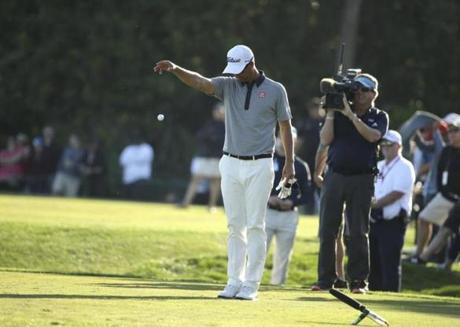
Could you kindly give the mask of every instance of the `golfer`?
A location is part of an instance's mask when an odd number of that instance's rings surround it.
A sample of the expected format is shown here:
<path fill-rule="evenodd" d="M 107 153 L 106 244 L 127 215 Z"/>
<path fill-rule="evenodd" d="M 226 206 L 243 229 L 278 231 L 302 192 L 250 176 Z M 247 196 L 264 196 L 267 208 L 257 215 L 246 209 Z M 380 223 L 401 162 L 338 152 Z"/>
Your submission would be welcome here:
<path fill-rule="evenodd" d="M 274 151 L 276 122 L 278 122 L 286 157 L 282 178 L 287 181 L 295 176 L 294 165 L 293 142 L 291 127 L 291 116 L 287 94 L 283 85 L 270 79 L 261 71 L 256 68 L 254 54 L 248 46 L 236 45 L 227 52 L 227 64 L 221 77 L 207 78 L 195 72 L 184 69 L 167 60 L 157 62 L 154 68 L 155 73 L 170 72 L 187 85 L 208 95 L 215 96 L 225 104 L 225 141 L 219 167 L 222 178 L 221 185 L 225 209 L 228 221 L 228 282 L 223 291 L 219 293 L 218 298 L 249 300 L 255 300 L 264 268 L 266 248 L 265 219 L 268 199 L 273 185 L 274 173 L 272 156 Z"/>

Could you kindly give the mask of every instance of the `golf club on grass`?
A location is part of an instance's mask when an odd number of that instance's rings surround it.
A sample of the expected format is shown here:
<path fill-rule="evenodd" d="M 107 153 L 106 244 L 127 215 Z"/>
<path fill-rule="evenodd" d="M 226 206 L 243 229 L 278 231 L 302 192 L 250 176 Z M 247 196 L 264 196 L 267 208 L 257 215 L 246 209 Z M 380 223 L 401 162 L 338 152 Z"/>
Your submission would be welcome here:
<path fill-rule="evenodd" d="M 358 325 L 360 321 L 367 317 L 368 317 L 378 324 L 383 325 L 389 326 L 389 323 L 385 319 L 374 312 L 370 310 L 364 305 L 341 292 L 335 289 L 330 289 L 329 293 L 341 301 L 347 304 L 357 310 L 361 312 L 360 316 L 356 320 L 352 322 L 352 325 Z"/>

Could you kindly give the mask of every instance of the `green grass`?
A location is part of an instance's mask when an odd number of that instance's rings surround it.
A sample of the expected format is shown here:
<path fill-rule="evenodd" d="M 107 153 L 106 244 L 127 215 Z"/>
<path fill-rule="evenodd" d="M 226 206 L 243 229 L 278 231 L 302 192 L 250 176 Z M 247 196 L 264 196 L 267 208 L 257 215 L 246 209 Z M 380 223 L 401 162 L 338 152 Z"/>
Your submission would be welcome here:
<path fill-rule="evenodd" d="M 226 281 L 226 221 L 222 210 L 210 215 L 203 207 L 193 207 L 187 210 L 159 204 L 3 195 L 0 199 L 0 326 L 42 326 L 57 325 L 96 326 L 185 326 L 222 326 L 263 325 L 269 326 L 349 324 L 357 314 L 326 294 L 309 293 L 304 288 L 315 281 L 318 245 L 317 236 L 317 217 L 301 218 L 287 288 L 283 289 L 266 286 L 270 276 L 271 258 L 267 263 L 260 300 L 255 303 L 215 300 L 216 293 Z M 454 325 L 454 319 L 460 319 L 460 271 L 444 272 L 432 268 L 404 266 L 404 294 L 374 293 L 359 298 L 397 325 L 412 326 Z M 414 239 L 412 231 L 407 239 Z M 368 320 L 363 326 L 374 324 Z"/>
<path fill-rule="evenodd" d="M 1 283 L 0 302 L 0 326 L 177 326 L 332 326 L 347 326 L 358 316 L 358 312 L 336 300 L 326 293 L 313 293 L 298 289 L 281 289 L 270 287 L 262 287 L 259 301 L 251 302 L 219 300 L 214 297 L 221 286 L 216 284 L 183 282 L 163 282 L 141 279 L 87 276 L 74 276 L 5 272 L 0 272 Z M 459 307 L 460 299 L 430 296 L 374 293 L 359 297 L 358 299 L 383 316 L 394 326 L 455 326 L 460 318 Z M 367 319 L 359 325 L 364 326 L 375 326 L 373 322 Z"/>

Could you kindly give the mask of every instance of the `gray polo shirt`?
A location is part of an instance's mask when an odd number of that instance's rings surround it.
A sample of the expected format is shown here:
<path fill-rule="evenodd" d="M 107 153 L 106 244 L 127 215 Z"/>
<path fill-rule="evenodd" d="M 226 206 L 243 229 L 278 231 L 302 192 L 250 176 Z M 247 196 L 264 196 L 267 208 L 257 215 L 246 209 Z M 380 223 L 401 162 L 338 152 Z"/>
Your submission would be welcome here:
<path fill-rule="evenodd" d="M 268 78 L 262 72 L 258 79 L 252 85 L 247 85 L 242 83 L 234 77 L 217 77 L 210 79 L 215 89 L 214 96 L 223 101 L 225 109 L 225 124 L 226 130 L 223 150 L 235 155 L 256 155 L 274 152 L 275 136 L 275 130 L 277 121 L 283 121 L 292 119 L 286 91 L 283 85 Z"/>

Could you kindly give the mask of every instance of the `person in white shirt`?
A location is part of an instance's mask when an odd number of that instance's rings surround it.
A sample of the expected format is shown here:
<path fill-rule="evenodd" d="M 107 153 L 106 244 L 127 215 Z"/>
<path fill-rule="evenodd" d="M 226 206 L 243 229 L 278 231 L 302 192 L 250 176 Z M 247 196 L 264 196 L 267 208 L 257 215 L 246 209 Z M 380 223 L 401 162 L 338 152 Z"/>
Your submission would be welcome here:
<path fill-rule="evenodd" d="M 401 288 L 401 255 L 406 228 L 406 220 L 412 209 L 412 196 L 415 179 L 415 172 L 412 163 L 404 158 L 401 153 L 402 149 L 402 141 L 401 136 L 397 131 L 389 130 L 384 136 L 380 145 L 385 160 L 378 162 L 379 173 L 376 179 L 374 198 L 372 202 L 371 219 L 369 239 L 370 247 L 370 265 L 369 288 L 373 290 L 398 292 Z"/>
<path fill-rule="evenodd" d="M 144 142 L 138 141 L 125 147 L 121 153 L 119 159 L 119 163 L 123 171 L 122 179 L 124 191 L 124 196 L 129 199 L 146 199 L 145 189 L 145 185 L 148 180 L 151 179 L 152 173 L 152 164 L 154 156 L 154 151 L 151 145 Z"/>

